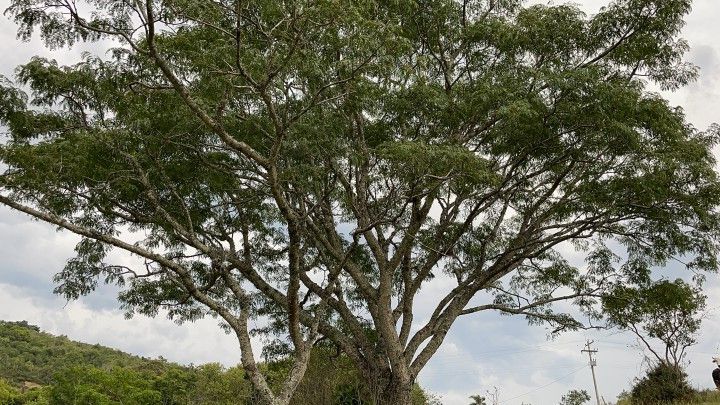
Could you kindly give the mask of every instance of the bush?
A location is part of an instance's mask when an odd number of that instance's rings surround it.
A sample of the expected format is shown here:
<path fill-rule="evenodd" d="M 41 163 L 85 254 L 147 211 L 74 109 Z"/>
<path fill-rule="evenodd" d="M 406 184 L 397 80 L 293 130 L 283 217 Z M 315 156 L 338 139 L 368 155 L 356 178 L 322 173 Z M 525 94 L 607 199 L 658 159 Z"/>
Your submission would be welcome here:
<path fill-rule="evenodd" d="M 59 372 L 55 374 L 55 382 L 51 387 L 49 404 L 56 405 L 74 404 L 79 405 L 160 405 L 162 398 L 160 392 L 153 390 L 149 378 L 134 370 L 123 368 L 113 368 L 108 371 L 90 366 L 75 366 Z"/>
<path fill-rule="evenodd" d="M 3 379 L 0 379 L 0 404 L 14 404 L 18 401 L 19 397 L 19 392 L 13 387 Z"/>
<path fill-rule="evenodd" d="M 662 362 L 650 369 L 646 376 L 636 382 L 632 389 L 630 396 L 633 404 L 640 405 L 668 404 L 680 401 L 687 401 L 692 400 L 696 393 L 689 384 L 687 380 L 687 374 L 679 367 Z"/>

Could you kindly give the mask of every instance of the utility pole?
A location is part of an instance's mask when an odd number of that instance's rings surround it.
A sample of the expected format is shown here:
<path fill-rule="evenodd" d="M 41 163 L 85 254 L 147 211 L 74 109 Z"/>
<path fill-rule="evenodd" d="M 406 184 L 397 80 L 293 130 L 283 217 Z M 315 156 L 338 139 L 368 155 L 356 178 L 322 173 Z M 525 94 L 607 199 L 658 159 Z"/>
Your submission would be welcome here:
<path fill-rule="evenodd" d="M 581 352 L 587 352 L 589 357 L 589 364 L 591 368 L 594 386 L 596 397 L 597 405 L 601 405 L 600 398 L 598 391 L 595 373 L 594 368 L 596 365 L 596 361 L 592 356 L 599 351 L 595 349 L 591 349 L 591 345 L 594 341 L 588 340 L 586 342 L 585 349 L 581 350 Z"/>

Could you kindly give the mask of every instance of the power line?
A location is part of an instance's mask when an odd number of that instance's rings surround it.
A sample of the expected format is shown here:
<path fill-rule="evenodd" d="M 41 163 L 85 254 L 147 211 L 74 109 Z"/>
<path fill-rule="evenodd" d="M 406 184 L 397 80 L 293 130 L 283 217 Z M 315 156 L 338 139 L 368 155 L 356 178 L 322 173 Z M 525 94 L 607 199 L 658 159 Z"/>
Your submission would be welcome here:
<path fill-rule="evenodd" d="M 584 365 L 579 368 L 566 375 L 563 376 L 546 384 L 524 393 L 508 399 L 504 400 L 500 402 L 501 404 L 527 395 L 535 392 L 539 390 L 547 387 L 553 384 L 573 375 L 582 370 L 587 366 Z"/>
<path fill-rule="evenodd" d="M 435 365 L 429 375 L 436 376 L 444 376 L 469 375 L 479 374 L 494 375 L 503 375 L 520 371 L 539 371 L 550 370 L 569 369 L 577 367 L 577 362 L 571 363 L 562 363 L 540 367 L 524 367 L 520 368 L 516 367 L 509 367 L 485 369 L 458 369 L 453 365 L 453 369 L 445 368 L 436 369 Z M 625 369 L 636 364 L 636 362 L 625 362 L 621 363 L 610 363 L 605 366 L 609 368 Z"/>
<path fill-rule="evenodd" d="M 514 348 L 508 347 L 504 349 L 470 353 L 438 353 L 433 358 L 433 363 L 444 362 L 445 360 L 462 359 L 466 361 L 469 357 L 482 359 L 485 358 L 496 357 L 500 355 L 510 355 L 521 354 L 534 351 L 541 351 L 551 353 L 555 353 L 557 352 L 546 348 L 551 348 L 570 345 L 578 343 L 585 343 L 585 340 L 576 340 L 574 341 L 551 343 L 532 346 L 525 346 L 518 348 Z M 632 343 L 609 341 L 601 341 L 600 344 L 619 345 L 626 346 Z"/>
<path fill-rule="evenodd" d="M 467 353 L 456 353 L 448 354 L 438 353 L 435 358 L 438 359 L 458 357 L 463 358 L 467 358 L 469 354 L 475 357 L 494 357 L 494 355 L 501 355 L 525 353 L 532 351 L 543 351 L 554 352 L 551 350 L 543 350 L 542 348 L 561 346 L 585 342 L 580 340 L 575 341 L 552 343 L 533 346 L 526 346 L 519 348 L 514 348 L 508 347 L 504 349 L 465 354 Z"/>
<path fill-rule="evenodd" d="M 432 376 L 447 377 L 469 375 L 499 376 L 506 376 L 517 372 L 530 371 L 564 370 L 577 368 L 577 364 L 570 365 L 562 365 L 553 367 L 526 368 L 483 370 L 447 370 L 433 371 Z"/>

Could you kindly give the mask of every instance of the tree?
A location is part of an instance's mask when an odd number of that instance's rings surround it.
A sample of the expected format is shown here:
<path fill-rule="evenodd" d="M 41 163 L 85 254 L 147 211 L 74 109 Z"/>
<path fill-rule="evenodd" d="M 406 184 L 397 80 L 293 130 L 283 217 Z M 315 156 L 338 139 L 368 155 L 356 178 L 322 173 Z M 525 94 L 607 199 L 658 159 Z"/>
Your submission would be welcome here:
<path fill-rule="evenodd" d="M 473 395 L 469 397 L 473 402 L 469 405 L 487 405 L 486 398 L 480 395 Z"/>
<path fill-rule="evenodd" d="M 20 394 L 17 389 L 9 384 L 4 380 L 0 378 L 0 403 L 5 404 L 13 404 L 17 401 L 20 396 Z"/>
<path fill-rule="evenodd" d="M 603 298 L 604 311 L 612 324 L 635 335 L 642 344 L 649 352 L 654 362 L 666 364 L 673 367 L 681 367 L 687 348 L 695 344 L 705 308 L 706 297 L 699 288 L 692 286 L 680 279 L 674 281 L 662 280 L 637 286 L 619 285 Z M 660 341 L 663 350 L 658 350 L 652 339 Z"/>
<path fill-rule="evenodd" d="M 26 392 L 22 393 L 16 388 L 0 377 L 0 404 L 7 405 L 49 405 L 48 398 L 48 392 L 45 387 L 32 389 Z"/>
<path fill-rule="evenodd" d="M 562 396 L 560 403 L 560 405 L 582 405 L 591 400 L 590 395 L 584 390 L 570 390 L 567 394 Z"/>
<path fill-rule="evenodd" d="M 659 362 L 651 366 L 646 376 L 636 381 L 632 388 L 630 397 L 633 404 L 645 405 L 656 404 L 673 404 L 685 402 L 692 400 L 696 393 L 687 380 L 687 375 L 680 367 L 663 362 Z"/>
<path fill-rule="evenodd" d="M 58 275 L 58 292 L 71 299 L 92 291 L 99 281 L 121 285 L 120 301 L 128 313 L 155 315 L 161 310 L 180 322 L 213 314 L 239 339 L 243 369 L 266 402 L 287 403 L 305 371 L 311 348 L 319 336 L 333 343 L 354 362 L 378 403 L 409 404 L 414 380 L 438 349 L 455 320 L 486 310 L 527 317 L 530 322 L 549 324 L 552 333 L 587 326 L 587 319 L 553 311 L 553 302 L 572 301 L 590 321 L 602 316 L 598 300 L 612 283 L 634 278 L 675 256 L 691 255 L 694 270 L 717 268 L 719 188 L 711 149 L 718 140 L 718 127 L 702 132 L 686 122 L 683 112 L 647 88 L 651 84 L 670 90 L 695 79 L 696 69 L 682 60 L 687 44 L 677 38 L 691 0 L 617 0 L 590 18 L 571 5 L 521 7 L 520 0 L 467 0 L 380 1 L 90 0 L 80 9 L 70 0 L 13 0 L 7 12 L 19 23 L 19 37 L 28 39 L 36 29 L 48 47 L 68 47 L 79 41 L 116 40 L 117 46 L 107 59 L 87 56 L 70 67 L 37 57 L 18 69 L 17 82 L 1 85 L 0 117 L 11 133 L 0 150 L 5 171 L 0 179 L 0 203 L 82 236 L 76 255 Z M 293 363 L 292 372 L 275 392 L 257 369 L 249 339 L 248 318 L 259 317 Z M 453 282 L 421 325 L 414 315 L 421 289 L 443 277 Z M 114 247 L 143 259 L 138 269 L 107 264 L 107 252 Z M 589 255 L 589 265 L 578 269 L 565 260 L 561 247 L 572 245 Z M 627 251 L 628 263 L 618 266 L 607 260 L 611 246 Z"/>
<path fill-rule="evenodd" d="M 162 394 L 154 389 L 150 381 L 138 372 L 123 368 L 114 368 L 108 371 L 92 367 L 82 366 L 78 366 L 59 371 L 54 377 L 55 381 L 51 388 L 49 397 L 51 405 L 71 404 L 84 405 L 161 405 Z"/>

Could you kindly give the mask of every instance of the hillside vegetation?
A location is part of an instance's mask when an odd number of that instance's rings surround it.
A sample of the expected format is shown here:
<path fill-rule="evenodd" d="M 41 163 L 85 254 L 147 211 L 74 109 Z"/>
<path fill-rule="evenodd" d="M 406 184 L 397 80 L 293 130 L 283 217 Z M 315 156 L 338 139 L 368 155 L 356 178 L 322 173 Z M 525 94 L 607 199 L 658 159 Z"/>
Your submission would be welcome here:
<path fill-rule="evenodd" d="M 216 363 L 193 366 L 183 366 L 160 359 L 147 359 L 102 346 L 75 342 L 64 336 L 56 336 L 43 332 L 37 327 L 26 322 L 0 322 L 0 405 L 217 405 L 256 404 L 257 398 L 241 367 L 225 367 Z M 347 358 L 326 347 L 315 348 L 304 379 L 293 397 L 293 404 L 343 405 L 369 403 L 370 392 L 361 384 L 356 372 Z M 288 363 L 281 360 L 260 365 L 270 383 L 279 384 L 288 372 Z M 435 402 L 417 386 L 413 391 L 413 405 L 428 405 Z"/>
<path fill-rule="evenodd" d="M 36 326 L 30 325 L 26 322 L 0 322 L 0 377 L 10 383 L 19 386 L 22 382 L 27 381 L 43 385 L 51 384 L 54 375 L 57 371 L 80 365 L 87 367 L 96 367 L 108 369 L 119 367 L 151 371 L 158 373 L 170 368 L 170 364 L 162 360 L 153 360 L 132 355 L 113 349 L 96 344 L 92 345 L 73 341 L 64 336 L 56 336 L 43 332 Z"/>

